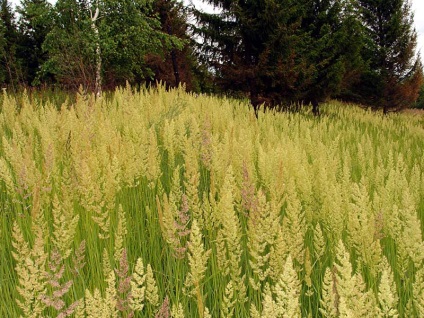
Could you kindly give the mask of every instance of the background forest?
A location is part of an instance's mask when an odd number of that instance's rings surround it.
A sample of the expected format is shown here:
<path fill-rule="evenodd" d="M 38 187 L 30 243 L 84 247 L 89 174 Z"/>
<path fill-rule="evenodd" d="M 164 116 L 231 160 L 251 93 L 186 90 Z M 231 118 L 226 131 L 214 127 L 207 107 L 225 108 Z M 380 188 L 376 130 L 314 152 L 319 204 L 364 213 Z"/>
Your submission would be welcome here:
<path fill-rule="evenodd" d="M 8 0 L 0 0 L 0 85 L 13 91 L 23 87 L 54 88 L 75 92 L 81 84 L 85 91 L 111 90 L 128 82 L 132 85 L 149 85 L 161 81 L 172 87 L 184 83 L 188 91 L 208 93 L 219 93 L 238 97 L 249 98 L 255 109 L 260 105 L 284 107 L 312 103 L 315 114 L 319 113 L 318 104 L 330 98 L 336 98 L 382 109 L 386 112 L 411 107 L 423 107 L 422 88 L 422 66 L 416 51 L 416 35 L 410 1 L 400 0 L 279 0 L 251 1 L 211 0 L 203 1 L 220 9 L 213 14 L 204 13 L 178 0 L 59 0 L 53 5 L 46 0 L 22 0 L 15 9 Z"/>

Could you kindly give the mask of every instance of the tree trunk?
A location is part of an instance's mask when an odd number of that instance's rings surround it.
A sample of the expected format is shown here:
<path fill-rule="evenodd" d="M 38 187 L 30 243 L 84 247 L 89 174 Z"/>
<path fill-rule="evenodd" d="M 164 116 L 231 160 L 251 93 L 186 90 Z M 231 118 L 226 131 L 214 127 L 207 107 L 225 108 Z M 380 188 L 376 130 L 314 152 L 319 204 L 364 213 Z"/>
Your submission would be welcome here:
<path fill-rule="evenodd" d="M 101 55 L 100 38 L 98 29 L 96 25 L 96 21 L 97 21 L 99 14 L 99 6 L 97 1 L 97 7 L 94 16 L 91 13 L 91 19 L 92 23 L 91 26 L 95 34 L 96 42 L 96 69 L 95 86 L 95 90 L 94 90 L 96 97 L 100 97 L 102 93 L 102 83 L 101 72 L 102 62 Z"/>
<path fill-rule="evenodd" d="M 11 67 L 8 59 L 8 55 L 6 53 L 5 55 L 5 62 L 7 70 L 8 71 L 10 84 L 12 88 L 12 91 L 15 92 L 14 82 L 13 80 Z"/>
<path fill-rule="evenodd" d="M 389 112 L 389 108 L 386 106 L 384 106 L 383 109 L 383 115 L 387 115 Z"/>
<path fill-rule="evenodd" d="M 320 116 L 320 112 L 319 105 L 318 101 L 316 99 L 312 99 L 311 104 L 312 102 L 312 111 L 315 117 L 316 116 Z"/>
<path fill-rule="evenodd" d="M 175 86 L 178 87 L 180 83 L 180 78 L 178 65 L 177 61 L 176 52 L 174 48 L 171 51 L 171 56 L 173 67 L 175 79 Z M 172 30 L 170 25 L 168 23 L 167 30 L 168 35 L 172 35 Z"/>

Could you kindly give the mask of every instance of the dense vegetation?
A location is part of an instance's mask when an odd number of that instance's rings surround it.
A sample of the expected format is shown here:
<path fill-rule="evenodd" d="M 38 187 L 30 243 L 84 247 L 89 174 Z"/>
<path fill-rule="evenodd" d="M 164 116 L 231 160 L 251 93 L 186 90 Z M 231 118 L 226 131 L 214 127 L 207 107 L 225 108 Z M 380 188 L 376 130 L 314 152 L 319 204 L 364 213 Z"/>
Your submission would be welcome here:
<path fill-rule="evenodd" d="M 111 90 L 126 83 L 144 86 L 163 80 L 170 87 L 184 83 L 189 91 L 222 93 L 249 99 L 256 110 L 262 103 L 272 108 L 312 103 L 315 115 L 319 113 L 318 105 L 332 97 L 356 102 L 389 112 L 415 105 L 422 82 L 422 66 L 416 54 L 416 34 L 409 0 L 205 0 L 219 9 L 218 13 L 206 14 L 175 0 L 57 0 L 53 6 L 46 0 L 23 0 L 15 11 L 8 0 L 0 0 L 0 84 L 15 91 L 22 87 L 48 87 L 52 85 L 75 92 L 81 84 L 85 90 L 101 95 L 101 90 Z"/>
<path fill-rule="evenodd" d="M 49 102 L 3 96 L 0 118 L 2 136 L 0 148 L 0 204 L 2 208 L 0 223 L 0 316 L 5 317 L 273 317 L 424 317 L 424 156 L 424 118 L 397 114 L 383 116 L 348 105 L 330 103 L 324 107 L 320 118 L 303 109 L 300 113 L 258 112 L 258 119 L 246 102 L 186 94 L 182 89 L 167 92 L 162 88 L 133 92 L 129 87 L 102 99 L 79 94 L 76 103 L 59 110 Z"/>
<path fill-rule="evenodd" d="M 0 0 L 0 177 L 0 317 L 88 317 L 92 318 L 145 317 L 242 317 L 265 318 L 308 317 L 424 317 L 424 116 L 391 113 L 408 107 L 424 108 L 423 69 L 415 50 L 416 36 L 409 0 L 207 0 L 220 11 L 210 15 L 174 0 L 55 0 L 24 0 L 14 9 L 7 0 Z M 203 94 L 212 92 L 232 97 L 214 97 Z M 381 108 L 386 116 L 368 110 Z M 346 103 L 330 101 L 335 97 Z"/>

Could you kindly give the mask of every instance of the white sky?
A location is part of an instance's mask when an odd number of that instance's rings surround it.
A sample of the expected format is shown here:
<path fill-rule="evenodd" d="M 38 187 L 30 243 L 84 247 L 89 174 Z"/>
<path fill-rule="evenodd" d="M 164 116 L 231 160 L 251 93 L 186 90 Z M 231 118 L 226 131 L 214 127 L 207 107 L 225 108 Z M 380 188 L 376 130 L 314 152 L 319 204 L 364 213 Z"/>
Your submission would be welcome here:
<path fill-rule="evenodd" d="M 417 49 L 421 51 L 424 59 L 424 0 L 412 0 L 412 7 L 415 14 L 414 18 L 415 22 L 415 26 L 418 34 L 418 42 Z M 182 0 L 186 3 L 192 2 L 196 7 L 207 8 L 202 2 L 201 0 Z M 17 0 L 10 0 L 12 4 L 17 4 L 21 1 Z M 48 0 L 51 2 L 55 2 L 55 0 Z"/>
<path fill-rule="evenodd" d="M 423 55 L 424 53 L 424 0 L 413 0 L 412 3 L 412 7 L 415 14 L 414 18 L 415 24 L 416 29 L 418 34 L 418 42 L 417 49 L 421 51 Z"/>

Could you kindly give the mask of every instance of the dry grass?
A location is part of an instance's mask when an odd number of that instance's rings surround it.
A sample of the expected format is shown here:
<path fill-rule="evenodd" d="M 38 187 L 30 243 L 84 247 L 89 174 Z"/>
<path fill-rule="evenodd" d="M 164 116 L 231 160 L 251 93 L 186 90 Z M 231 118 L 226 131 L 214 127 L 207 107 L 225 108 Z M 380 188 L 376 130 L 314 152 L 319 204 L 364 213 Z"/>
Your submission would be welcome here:
<path fill-rule="evenodd" d="M 163 88 L 138 92 L 127 89 L 118 90 L 112 97 L 97 100 L 81 95 L 75 103 L 58 111 L 49 102 L 42 106 L 22 96 L 18 111 L 15 99 L 4 95 L 0 119 L 2 136 L 0 147 L 0 202 L 2 209 L 0 224 L 0 317 L 320 317 L 421 317 L 424 311 L 423 239 L 424 205 L 424 130 L 420 118 L 403 114 L 392 114 L 384 117 L 347 105 L 332 103 L 323 108 L 323 117 L 315 118 L 307 110 L 299 114 L 260 112 L 258 120 L 248 105 L 231 100 L 189 95 L 181 90 L 166 92 Z"/>

